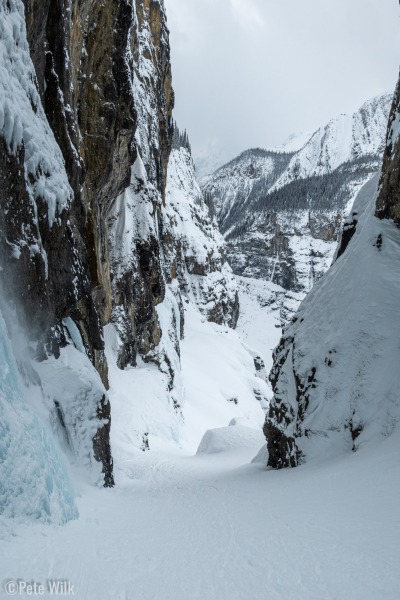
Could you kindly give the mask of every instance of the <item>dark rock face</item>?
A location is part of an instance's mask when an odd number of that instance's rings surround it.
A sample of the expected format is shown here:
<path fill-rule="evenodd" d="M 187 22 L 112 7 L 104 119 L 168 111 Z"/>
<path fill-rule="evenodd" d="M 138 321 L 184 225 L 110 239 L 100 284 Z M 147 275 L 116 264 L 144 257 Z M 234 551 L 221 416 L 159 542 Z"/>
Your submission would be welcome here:
<path fill-rule="evenodd" d="M 155 306 L 164 298 L 157 238 L 137 246 L 139 273 L 126 272 L 118 282 L 110 275 L 108 216 L 114 201 L 131 183 L 131 167 L 140 152 L 145 153 L 135 140 L 135 132 L 138 126 L 138 113 L 141 109 L 135 97 L 134 76 L 140 77 L 137 67 L 145 51 L 138 39 L 145 29 L 150 33 L 153 53 L 154 80 L 144 82 L 148 95 L 156 99 L 158 111 L 157 137 L 142 142 L 149 154 L 145 165 L 150 179 L 163 197 L 165 192 L 166 173 L 171 143 L 172 130 L 170 123 L 173 101 L 167 32 L 164 13 L 159 2 L 138 0 L 134 7 L 127 0 L 117 3 L 105 2 L 93 11 L 91 3 L 63 0 L 42 2 L 26 0 L 28 35 L 45 111 L 64 156 L 69 179 L 74 191 L 74 215 L 85 240 L 92 298 L 103 325 L 110 321 L 115 304 L 132 317 L 124 319 L 124 346 L 121 351 L 120 365 L 135 364 L 136 351 L 146 352 L 158 342 L 150 332 L 156 327 Z M 136 337 L 145 339 L 144 348 L 137 348 Z M 147 126 L 154 128 L 149 114 Z M 132 290 L 143 290 L 136 295 Z"/>
<path fill-rule="evenodd" d="M 344 253 L 348 246 L 356 231 L 358 221 L 356 212 L 353 212 L 350 219 L 347 219 L 344 223 L 341 238 L 340 238 L 336 255 L 336 258 L 338 258 Z"/>
<path fill-rule="evenodd" d="M 394 220 L 397 225 L 400 225 L 400 138 L 399 134 L 400 106 L 400 78 L 395 93 L 389 119 L 388 133 L 387 134 L 382 173 L 380 181 L 380 192 L 377 201 L 377 208 L 376 215 L 380 218 L 389 218 Z"/>

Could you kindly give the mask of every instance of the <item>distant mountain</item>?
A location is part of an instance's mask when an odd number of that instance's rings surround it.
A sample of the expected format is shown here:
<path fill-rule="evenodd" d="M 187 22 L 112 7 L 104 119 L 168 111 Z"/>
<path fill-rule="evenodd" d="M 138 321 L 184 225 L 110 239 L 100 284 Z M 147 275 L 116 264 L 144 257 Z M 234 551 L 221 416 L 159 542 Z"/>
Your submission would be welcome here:
<path fill-rule="evenodd" d="M 296 152 L 303 148 L 305 144 L 309 141 L 312 136 L 314 132 L 301 132 L 299 133 L 291 134 L 284 143 L 275 147 L 268 147 L 267 149 L 271 151 L 280 152 Z"/>
<path fill-rule="evenodd" d="M 219 168 L 228 162 L 228 160 L 232 158 L 233 154 L 228 152 L 227 151 L 218 140 L 214 139 L 209 144 L 198 150 L 193 152 L 193 156 L 197 178 L 200 184 L 204 184 L 213 173 Z"/>
<path fill-rule="evenodd" d="M 330 173 L 342 165 L 367 156 L 382 156 L 388 116 L 392 99 L 392 94 L 386 94 L 367 101 L 354 115 L 347 115 L 343 114 L 331 119 L 327 125 L 317 130 L 299 152 L 294 156 L 285 172 L 275 184 L 274 189 L 280 188 L 297 179 Z"/>
<path fill-rule="evenodd" d="M 204 193 L 214 205 L 221 229 L 226 238 L 228 257 L 234 271 L 237 275 L 266 279 L 287 289 L 291 299 L 286 308 L 283 301 L 282 319 L 289 319 L 295 308 L 292 300 L 294 292 L 301 299 L 331 264 L 343 223 L 359 190 L 380 168 L 384 146 L 385 134 L 392 96 L 386 94 L 366 102 L 354 115 L 339 115 L 309 137 L 305 136 L 296 143 L 305 143 L 299 150 L 290 152 L 290 142 L 279 149 L 249 149 L 216 171 L 203 186 Z"/>

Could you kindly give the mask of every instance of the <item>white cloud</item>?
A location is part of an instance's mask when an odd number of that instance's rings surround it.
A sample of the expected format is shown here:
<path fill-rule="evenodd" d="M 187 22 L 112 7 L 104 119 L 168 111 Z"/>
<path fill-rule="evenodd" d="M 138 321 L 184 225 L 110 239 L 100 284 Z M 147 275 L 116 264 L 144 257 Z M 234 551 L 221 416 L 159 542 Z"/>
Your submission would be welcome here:
<path fill-rule="evenodd" d="M 264 29 L 265 26 L 265 22 L 261 13 L 258 7 L 253 0 L 230 0 L 231 9 L 234 17 L 241 26 L 249 33 L 253 32 L 256 29 Z"/>
<path fill-rule="evenodd" d="M 354 111 L 367 99 L 394 87 L 398 74 L 398 62 L 400 54 L 400 38 L 398 34 L 398 3 L 392 0 L 336 0 L 332 3 L 314 0 L 165 0 L 171 36 L 172 70 L 176 100 L 175 119 L 189 132 L 194 150 L 207 147 L 210 140 L 217 138 L 228 155 L 234 156 L 247 147 L 279 145 L 293 132 L 315 130 L 336 114 Z"/>

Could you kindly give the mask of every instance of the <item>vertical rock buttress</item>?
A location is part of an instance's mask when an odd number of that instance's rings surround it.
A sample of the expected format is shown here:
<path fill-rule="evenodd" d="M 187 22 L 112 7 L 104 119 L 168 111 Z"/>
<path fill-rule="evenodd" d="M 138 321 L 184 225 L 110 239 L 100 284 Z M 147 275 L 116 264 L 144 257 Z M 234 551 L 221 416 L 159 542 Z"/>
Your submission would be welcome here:
<path fill-rule="evenodd" d="M 62 321 L 69 316 L 76 324 L 91 362 L 99 373 L 106 391 L 108 387 L 107 363 L 104 351 L 103 326 L 113 320 L 118 324 L 123 342 L 119 359 L 120 367 L 135 363 L 137 353 L 148 354 L 159 343 L 160 331 L 155 308 L 165 296 L 160 254 L 160 214 L 165 195 L 167 167 L 171 146 L 173 97 L 168 36 L 163 2 L 156 0 L 109 0 L 93 5 L 92 0 L 24 0 L 24 13 L 21 0 L 3 0 L 1 8 L 9 18 L 24 18 L 29 49 L 24 48 L 24 61 L 31 84 L 27 93 L 33 119 L 42 119 L 45 133 L 55 137 L 54 153 L 60 149 L 69 186 L 64 204 L 57 203 L 54 216 L 50 219 L 47 195 L 39 193 L 41 181 L 50 179 L 49 168 L 41 161 L 34 172 L 27 172 L 27 144 L 25 139 L 14 149 L 3 136 L 0 152 L 0 190 L 1 194 L 0 245 L 2 253 L 1 278 L 7 297 L 36 347 L 36 358 L 57 357 L 68 336 Z M 99 426 L 93 441 L 93 455 L 103 466 L 105 485 L 113 485 L 112 462 L 109 439 L 110 425 L 110 405 L 106 393 L 98 401 Z M 137 205 L 147 204 L 147 218 L 153 222 L 146 236 L 124 230 L 127 209 L 137 214 L 137 206 L 124 204 L 124 211 L 115 211 L 116 203 L 130 188 Z M 117 243 L 130 245 L 129 260 L 119 266 L 112 263 L 113 244 Z M 116 228 L 132 237 L 128 240 L 114 238 Z M 13 51 L 19 52 L 20 38 L 14 40 Z M 144 169 L 143 175 L 137 167 L 139 161 Z"/>

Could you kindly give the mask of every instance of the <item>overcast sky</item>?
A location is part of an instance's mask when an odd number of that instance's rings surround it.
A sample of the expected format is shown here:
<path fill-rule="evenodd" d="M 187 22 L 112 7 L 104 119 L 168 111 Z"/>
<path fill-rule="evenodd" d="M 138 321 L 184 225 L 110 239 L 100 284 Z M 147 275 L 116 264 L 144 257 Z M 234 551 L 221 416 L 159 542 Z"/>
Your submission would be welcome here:
<path fill-rule="evenodd" d="M 249 147 L 278 145 L 294 132 L 313 131 L 336 114 L 355 111 L 365 100 L 386 91 L 393 91 L 398 76 L 400 59 L 400 12 L 398 0 L 165 0 L 170 31 L 173 77 L 176 100 L 175 117 L 182 128 L 187 128 L 194 150 L 198 152 L 214 140 L 221 145 L 228 158 Z"/>

